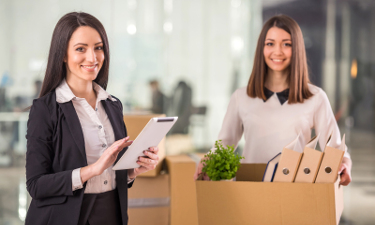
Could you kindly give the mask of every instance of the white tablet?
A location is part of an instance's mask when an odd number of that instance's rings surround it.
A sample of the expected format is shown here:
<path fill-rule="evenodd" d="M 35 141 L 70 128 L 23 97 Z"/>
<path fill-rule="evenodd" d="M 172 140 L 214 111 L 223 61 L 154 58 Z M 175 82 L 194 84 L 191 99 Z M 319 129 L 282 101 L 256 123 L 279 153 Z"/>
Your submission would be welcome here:
<path fill-rule="evenodd" d="M 123 155 L 113 167 L 112 170 L 120 170 L 136 168 L 140 167 L 137 162 L 139 156 L 146 156 L 143 152 L 144 150 L 148 150 L 149 147 L 157 146 L 163 138 L 168 132 L 175 123 L 179 117 L 155 117 L 150 119 L 150 120 L 143 129 L 126 151 Z"/>

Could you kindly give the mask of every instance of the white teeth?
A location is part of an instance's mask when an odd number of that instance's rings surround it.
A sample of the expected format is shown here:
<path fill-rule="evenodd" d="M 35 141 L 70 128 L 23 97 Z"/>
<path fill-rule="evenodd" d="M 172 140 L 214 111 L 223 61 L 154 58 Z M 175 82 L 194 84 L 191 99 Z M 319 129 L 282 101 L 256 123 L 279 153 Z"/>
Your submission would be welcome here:
<path fill-rule="evenodd" d="M 81 66 L 85 68 L 91 69 L 95 68 L 96 65 L 92 66 Z"/>
<path fill-rule="evenodd" d="M 282 62 L 284 60 L 278 59 L 273 59 L 273 61 L 278 62 Z"/>

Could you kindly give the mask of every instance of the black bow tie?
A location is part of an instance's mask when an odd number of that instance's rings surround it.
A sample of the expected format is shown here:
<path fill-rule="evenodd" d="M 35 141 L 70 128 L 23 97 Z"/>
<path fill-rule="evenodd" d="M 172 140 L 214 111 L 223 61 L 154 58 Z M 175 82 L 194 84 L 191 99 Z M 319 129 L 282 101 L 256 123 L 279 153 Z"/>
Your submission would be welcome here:
<path fill-rule="evenodd" d="M 289 89 L 285 89 L 284 91 L 280 92 L 278 92 L 276 93 L 280 103 L 282 105 L 288 100 L 289 96 Z M 264 92 L 266 99 L 265 101 L 264 99 L 264 102 L 268 100 L 268 99 L 275 93 L 271 91 L 265 87 L 264 88 Z"/>

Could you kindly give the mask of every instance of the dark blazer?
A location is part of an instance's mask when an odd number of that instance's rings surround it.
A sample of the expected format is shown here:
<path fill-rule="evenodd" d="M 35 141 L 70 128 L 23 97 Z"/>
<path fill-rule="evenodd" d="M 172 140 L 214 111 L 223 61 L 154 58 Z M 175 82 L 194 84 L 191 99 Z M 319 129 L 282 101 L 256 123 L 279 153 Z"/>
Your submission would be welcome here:
<path fill-rule="evenodd" d="M 74 191 L 72 189 L 72 171 L 77 168 L 83 167 L 87 165 L 83 134 L 78 116 L 71 101 L 64 103 L 57 103 L 55 90 L 45 96 L 35 100 L 34 101 L 30 111 L 27 127 L 27 142 L 26 167 L 27 189 L 32 199 L 26 218 L 25 225 L 76 225 L 78 221 L 86 183 L 84 184 L 84 188 Z M 101 101 L 113 128 L 116 140 L 126 137 L 127 133 L 122 114 L 122 105 L 119 100 L 113 101 L 108 99 Z M 128 219 L 127 210 L 127 190 L 132 184 L 127 185 L 127 170 L 116 171 L 116 183 L 120 201 L 123 224 L 127 224 Z M 120 152 L 117 160 L 126 152 L 126 148 Z"/>

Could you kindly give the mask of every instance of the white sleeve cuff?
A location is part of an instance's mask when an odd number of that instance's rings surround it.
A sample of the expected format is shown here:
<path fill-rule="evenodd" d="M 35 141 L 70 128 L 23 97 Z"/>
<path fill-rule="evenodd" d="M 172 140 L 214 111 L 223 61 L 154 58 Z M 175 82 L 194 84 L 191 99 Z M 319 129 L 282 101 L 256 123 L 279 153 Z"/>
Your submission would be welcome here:
<path fill-rule="evenodd" d="M 81 180 L 80 173 L 81 168 L 76 168 L 78 169 L 74 169 L 72 173 L 72 189 L 73 191 L 83 188 L 83 185 Z"/>
<path fill-rule="evenodd" d="M 135 178 L 131 179 L 128 178 L 127 184 L 128 184 L 135 180 Z"/>

